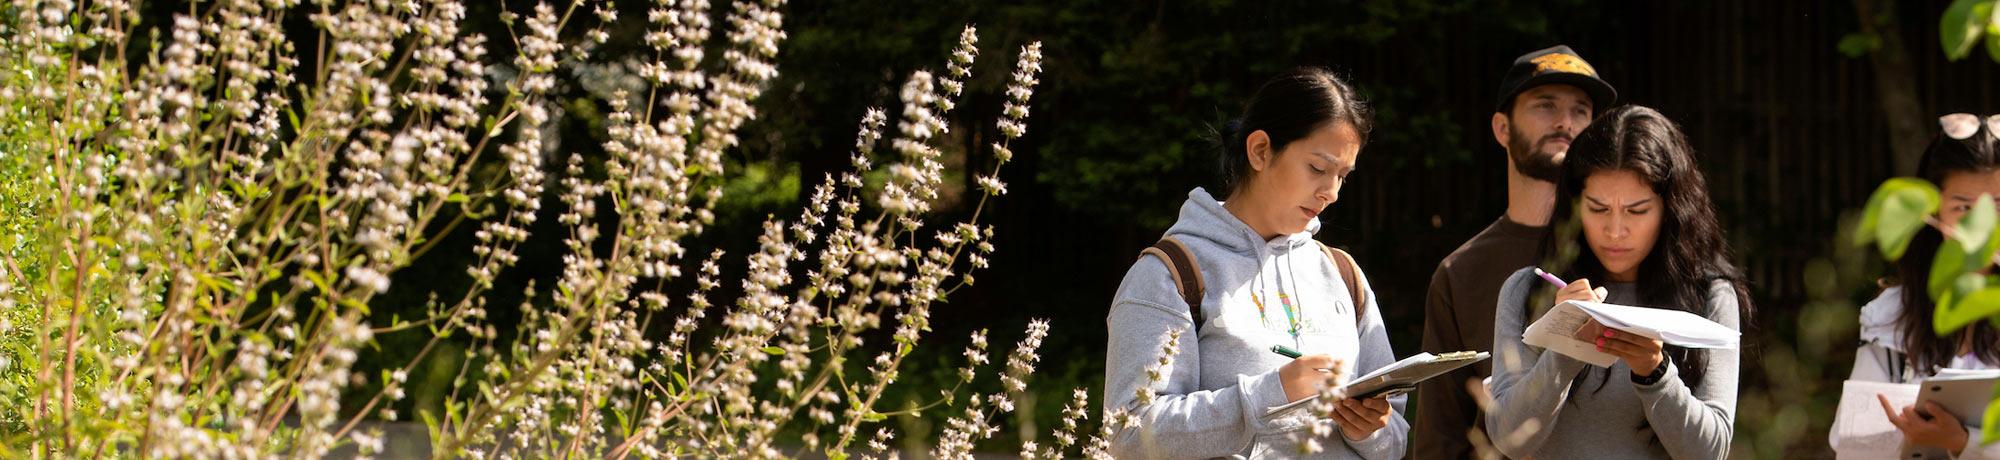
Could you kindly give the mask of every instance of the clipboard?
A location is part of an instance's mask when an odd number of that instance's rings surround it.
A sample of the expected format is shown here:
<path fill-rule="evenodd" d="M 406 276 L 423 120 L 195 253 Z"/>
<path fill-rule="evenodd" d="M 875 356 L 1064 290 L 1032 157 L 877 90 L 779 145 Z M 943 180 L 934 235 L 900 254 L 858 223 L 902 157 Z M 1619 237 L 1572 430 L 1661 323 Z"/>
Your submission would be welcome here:
<path fill-rule="evenodd" d="M 1349 398 L 1361 399 L 1379 397 L 1387 397 L 1406 393 L 1415 389 L 1418 383 L 1466 366 L 1489 359 L 1490 354 L 1485 352 L 1461 351 L 1436 355 L 1427 352 L 1418 354 L 1381 368 L 1349 382 L 1342 387 Z M 1270 409 L 1264 414 L 1268 417 L 1303 407 L 1315 399 L 1308 397 Z"/>

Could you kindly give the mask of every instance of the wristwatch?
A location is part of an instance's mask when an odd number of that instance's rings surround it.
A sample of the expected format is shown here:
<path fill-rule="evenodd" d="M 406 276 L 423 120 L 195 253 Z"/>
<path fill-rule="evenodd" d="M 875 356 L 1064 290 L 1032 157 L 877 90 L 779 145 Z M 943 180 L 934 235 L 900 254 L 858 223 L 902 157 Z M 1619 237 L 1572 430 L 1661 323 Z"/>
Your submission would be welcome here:
<path fill-rule="evenodd" d="M 1665 376 L 1671 358 L 1663 353 L 1661 363 L 1647 375 L 1641 376 L 1634 374 L 1631 378 L 1632 382 L 1638 385 L 1650 386 L 1657 383 Z"/>

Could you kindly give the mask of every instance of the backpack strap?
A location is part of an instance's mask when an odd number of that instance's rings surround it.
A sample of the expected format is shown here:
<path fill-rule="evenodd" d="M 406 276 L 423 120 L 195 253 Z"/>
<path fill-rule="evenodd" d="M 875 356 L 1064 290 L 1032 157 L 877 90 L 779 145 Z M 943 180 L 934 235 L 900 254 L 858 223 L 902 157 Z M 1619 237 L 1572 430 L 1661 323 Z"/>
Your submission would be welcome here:
<path fill-rule="evenodd" d="M 1153 256 L 1159 258 L 1166 266 L 1190 311 L 1195 331 L 1199 331 L 1205 321 L 1202 311 L 1202 301 L 1204 294 L 1203 278 L 1194 255 L 1186 246 L 1172 236 L 1161 238 L 1155 245 L 1142 251 L 1140 257 Z"/>
<path fill-rule="evenodd" d="M 1204 281 L 1193 253 L 1183 244 L 1173 237 L 1164 237 L 1153 246 L 1141 251 L 1140 257 L 1152 256 L 1160 259 L 1167 266 L 1168 271 L 1189 309 L 1193 322 L 1195 331 L 1199 331 L 1205 322 L 1202 310 L 1202 300 L 1204 296 Z M 1353 313 L 1357 326 L 1363 322 L 1363 310 L 1368 300 L 1365 282 L 1358 275 L 1359 269 L 1351 255 L 1340 249 L 1318 243 L 1323 251 L 1334 263 L 1347 287 L 1349 295 L 1354 307 Z"/>
<path fill-rule="evenodd" d="M 1355 321 L 1358 328 L 1362 323 L 1363 317 L 1362 309 L 1366 307 L 1367 297 L 1364 281 L 1357 275 L 1359 270 L 1351 255 L 1340 249 L 1334 248 L 1323 243 L 1319 243 L 1320 247 L 1333 262 L 1346 285 L 1348 292 L 1353 303 Z"/>

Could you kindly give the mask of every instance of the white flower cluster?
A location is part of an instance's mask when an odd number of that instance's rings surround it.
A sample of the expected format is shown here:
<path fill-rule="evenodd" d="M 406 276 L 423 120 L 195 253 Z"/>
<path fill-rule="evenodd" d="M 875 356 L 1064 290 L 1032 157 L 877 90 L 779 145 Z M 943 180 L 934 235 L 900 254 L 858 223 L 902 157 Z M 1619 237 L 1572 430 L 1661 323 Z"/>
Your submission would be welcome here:
<path fill-rule="evenodd" d="M 497 192 L 506 201 L 508 211 L 500 220 L 483 222 L 475 235 L 478 241 L 473 250 L 481 262 L 467 269 L 476 284 L 489 287 L 498 271 L 519 261 L 514 249 L 528 237 L 527 228 L 535 223 L 540 206 L 544 180 L 544 147 L 548 143 L 543 136 L 545 128 L 552 125 L 545 95 L 554 85 L 553 70 L 559 53 L 565 48 L 559 39 L 559 28 L 553 7 L 540 2 L 526 22 L 528 33 L 520 38 L 520 53 L 514 60 L 515 71 L 520 72 L 510 84 L 510 115 L 521 119 L 514 141 L 501 145 L 498 150 L 505 161 L 508 180 L 505 187 Z M 467 66 L 462 72 L 483 70 Z M 473 79 L 484 72 L 470 74 Z"/>
<path fill-rule="evenodd" d="M 871 108 L 861 117 L 849 171 L 822 178 L 796 221 L 767 219 L 741 276 L 741 297 L 711 303 L 724 280 L 722 250 L 688 268 L 688 241 L 713 223 L 727 153 L 778 70 L 774 60 L 786 38 L 782 0 L 736 0 L 720 15 L 704 0 L 655 0 L 643 35 L 655 61 L 590 58 L 611 36 L 620 11 L 614 2 L 536 2 L 528 12 L 502 12 L 514 54 L 491 66 L 484 38 L 463 29 L 469 10 L 460 0 L 331 1 L 223 0 L 173 17 L 149 51 L 123 53 L 138 12 L 124 1 L 49 1 L 16 4 L 23 17 L 0 21 L 1 36 L 0 104 L 25 111 L 0 113 L 0 134 L 33 133 L 29 155 L 62 198 L 46 197 L 50 259 L 69 264 L 28 274 L 0 256 L 0 309 L 33 306 L 78 325 L 35 324 L 40 389 L 0 413 L 30 419 L 43 447 L 95 446 L 69 453 L 188 457 L 319 456 L 350 442 L 362 457 L 384 454 L 386 436 L 361 421 L 405 419 L 411 372 L 437 348 L 463 354 L 432 441 L 442 456 L 782 456 L 786 433 L 799 433 L 806 449 L 836 455 L 861 441 L 874 457 L 889 456 L 896 431 L 876 425 L 926 409 L 882 410 L 884 395 L 931 330 L 931 310 L 989 265 L 994 229 L 977 221 L 986 199 L 1005 193 L 997 170 L 1012 158 L 1006 143 L 1022 134 L 1040 59 L 1039 43 L 1024 47 L 1007 94 L 993 166 L 973 174 L 985 193 L 970 218 L 920 233 L 946 171 L 939 144 L 979 54 L 977 29 L 965 27 L 941 72 L 915 72 L 904 85 L 880 194 L 867 181 L 891 113 Z M 966 411 L 951 418 L 936 456 L 960 459 L 999 430 L 992 419 L 1022 403 L 1050 325 L 1036 320 L 997 374 L 1002 392 L 960 395 L 990 365 L 985 330 L 973 335 L 959 383 L 941 396 Z M 488 317 L 486 298 L 539 220 L 545 184 L 560 201 L 561 274 L 543 297 L 527 282 L 516 335 L 507 340 Z M 394 277 L 463 224 L 472 225 L 474 260 L 465 292 L 430 291 L 422 319 L 371 314 L 389 290 L 427 292 L 437 286 L 391 286 Z M 565 75 L 607 105 L 601 165 L 559 148 L 555 128 L 567 107 Z M 372 379 L 354 371 L 377 335 L 424 330 L 433 334 L 411 361 Z M 1058 456 L 1076 446 L 1088 400 L 1078 395 L 1051 449 L 1024 450 Z M 685 268 L 693 270 L 692 292 L 676 293 Z M 301 15 L 315 34 L 287 29 Z M 98 397 L 102 405 L 77 405 L 78 395 Z M 6 351 L 0 370 L 23 359 Z"/>
<path fill-rule="evenodd" d="M 297 386 L 298 396 L 297 405 L 301 427 L 296 448 L 310 456 L 322 456 L 335 445 L 339 437 L 331 428 L 340 412 L 342 392 L 351 382 L 351 367 L 357 356 L 357 350 L 362 344 L 372 340 L 372 330 L 355 315 L 338 315 L 330 321 L 324 359 L 308 360 Z"/>
<path fill-rule="evenodd" d="M 979 395 L 974 395 L 962 416 L 948 420 L 946 429 L 940 436 L 939 444 L 932 453 L 933 457 L 970 459 L 974 442 L 989 438 L 999 430 L 990 421 L 994 415 L 1014 412 L 1016 399 L 1026 395 L 1027 385 L 1026 381 L 1039 359 L 1037 352 L 1049 329 L 1049 323 L 1044 320 L 1034 320 L 1029 323 L 1026 335 L 1009 356 L 1004 373 L 1001 377 L 1002 392 L 987 395 L 983 401 Z M 983 334 L 975 336 L 976 344 L 983 346 Z M 1030 445 L 1023 451 L 1034 451 Z M 994 413 L 987 413 L 989 404 Z"/>
<path fill-rule="evenodd" d="M 1082 425 L 1088 418 L 1088 392 L 1083 388 L 1075 388 L 1072 393 L 1072 400 L 1064 406 L 1059 427 L 1052 433 L 1055 445 L 1044 447 L 1033 441 L 1026 441 L 1021 444 L 1020 456 L 1025 459 L 1057 459 L 1066 458 L 1069 449 L 1078 444 Z M 1094 445 L 1086 445 L 1082 452 L 1085 458 L 1112 458 L 1102 449 L 1092 450 L 1095 444 L 1102 443 L 1103 438 L 1093 437 L 1088 440 Z"/>
<path fill-rule="evenodd" d="M 1026 133 L 1026 119 L 1029 114 L 1029 101 L 1033 93 L 1033 88 L 1039 84 L 1038 75 L 1041 69 L 1041 42 L 1034 42 L 1022 48 L 1013 78 L 1007 90 L 1008 97 L 1003 106 L 1002 117 L 996 125 L 1004 140 L 993 144 L 992 149 L 998 163 L 1003 164 L 1011 161 L 1013 154 L 1006 144 Z M 1006 193 L 1006 187 L 996 174 L 978 176 L 975 180 L 987 195 L 1002 195 Z"/>
<path fill-rule="evenodd" d="M 1315 396 L 1308 410 L 1317 415 L 1309 425 L 1307 430 L 1290 434 L 1301 455 L 1312 455 L 1325 451 L 1325 446 L 1321 444 L 1321 439 L 1328 439 L 1332 436 L 1338 436 L 1338 429 L 1333 422 L 1334 414 L 1341 400 L 1347 399 L 1341 386 L 1344 366 L 1334 366 Z"/>
<path fill-rule="evenodd" d="M 1171 367 L 1175 358 L 1179 353 L 1180 340 L 1184 331 L 1180 329 L 1173 329 L 1167 332 L 1167 336 L 1155 365 L 1148 367 L 1145 372 L 1149 383 L 1136 390 L 1136 406 L 1141 407 L 1151 404 L 1157 396 L 1157 390 L 1153 387 L 1162 385 L 1166 377 L 1165 370 Z"/>
<path fill-rule="evenodd" d="M 6 21 L 7 75 L 0 102 L 43 112 L 50 142 L 23 156 L 46 162 L 50 184 L 71 199 L 51 202 L 51 225 L 82 244 L 62 246 L 62 259 L 79 262 L 41 276 L 74 278 L 77 288 L 57 299 L 77 311 L 71 331 L 102 327 L 114 341 L 72 334 L 43 355 L 67 363 L 45 377 L 37 417 L 62 417 L 60 428 L 93 424 L 58 436 L 67 446 L 96 445 L 145 456 L 254 456 L 275 446 L 309 456 L 343 441 L 372 439 L 339 422 L 340 400 L 361 383 L 348 372 L 374 333 L 363 308 L 412 257 L 414 246 L 443 237 L 431 224 L 445 206 L 505 194 L 510 226 L 485 230 L 496 239 L 519 242 L 539 203 L 539 152 L 516 156 L 499 190 L 488 192 L 471 177 L 484 144 L 508 124 L 495 111 L 518 110 L 527 147 L 549 119 L 533 97 L 498 106 L 488 100 L 484 41 L 460 29 L 468 9 L 458 0 L 316 3 L 304 13 L 296 0 L 224 0 L 172 16 L 153 46 L 129 61 L 125 41 L 142 20 L 127 2 L 35 2 L 15 6 L 32 13 Z M 549 57 L 562 48 L 554 9 L 543 7 L 521 44 L 525 58 L 551 68 Z M 420 324 L 467 326 L 457 315 L 483 319 L 482 286 Z M 300 62 L 285 23 L 303 15 L 318 32 L 310 66 Z M 75 390 L 104 399 L 97 413 L 70 415 Z M 82 346 L 103 357 L 102 372 L 86 372 L 75 357 Z M 400 377 L 386 380 L 378 398 L 394 403 L 404 392 Z M 530 72 L 521 82 L 530 97 L 554 83 Z M 146 440 L 137 444 L 70 439 L 92 435 Z M 363 413 L 393 419 L 396 413 L 371 401 Z M 513 263 L 510 251 L 488 250 L 502 266 Z M 144 438 L 114 428 L 145 429 Z M 310 316 L 293 310 L 313 305 Z"/>

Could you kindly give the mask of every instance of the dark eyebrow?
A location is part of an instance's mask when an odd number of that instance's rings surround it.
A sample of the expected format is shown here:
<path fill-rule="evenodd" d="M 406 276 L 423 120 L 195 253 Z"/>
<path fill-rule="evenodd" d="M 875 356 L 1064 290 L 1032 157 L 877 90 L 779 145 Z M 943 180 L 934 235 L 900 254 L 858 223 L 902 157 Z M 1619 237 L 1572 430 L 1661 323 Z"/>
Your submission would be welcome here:
<path fill-rule="evenodd" d="M 1313 154 L 1326 160 L 1330 164 L 1329 169 L 1342 166 L 1341 162 L 1338 158 L 1331 154 L 1323 151 L 1313 151 Z M 1358 169 L 1358 164 L 1346 164 L 1344 173 L 1351 173 L 1357 169 Z"/>
<path fill-rule="evenodd" d="M 1655 199 L 1651 198 L 1640 200 L 1630 204 L 1625 205 L 1625 208 L 1632 208 L 1651 203 Z M 1603 207 L 1610 207 L 1601 201 L 1591 197 L 1585 196 L 1584 199 L 1589 201 L 1593 204 Z"/>
<path fill-rule="evenodd" d="M 1973 197 L 1968 197 L 1961 195 L 1953 194 L 1955 195 L 1951 195 L 1951 199 L 1966 201 L 1973 201 L 1977 199 Z"/>

